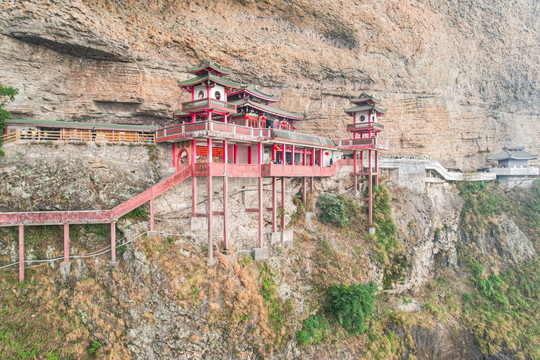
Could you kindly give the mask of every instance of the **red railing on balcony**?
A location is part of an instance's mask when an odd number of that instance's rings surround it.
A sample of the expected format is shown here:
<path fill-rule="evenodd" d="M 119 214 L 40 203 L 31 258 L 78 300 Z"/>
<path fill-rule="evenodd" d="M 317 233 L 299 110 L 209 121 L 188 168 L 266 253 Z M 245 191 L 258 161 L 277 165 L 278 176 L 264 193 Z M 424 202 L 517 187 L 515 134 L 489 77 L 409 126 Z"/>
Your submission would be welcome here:
<path fill-rule="evenodd" d="M 362 139 L 336 139 L 335 141 L 338 147 L 347 148 L 356 148 L 360 149 L 364 148 L 369 149 L 369 148 L 378 149 L 388 149 L 388 140 L 384 139 L 374 138 L 364 138 Z"/>
<path fill-rule="evenodd" d="M 182 124 L 158 130 L 156 133 L 156 141 L 158 142 L 162 139 L 177 135 L 178 136 L 185 134 L 189 136 L 189 134 L 195 135 L 195 133 L 203 131 L 211 131 L 225 134 L 246 136 L 261 140 L 270 138 L 271 134 L 271 129 L 254 128 L 228 123 L 209 121 L 202 121 L 204 122 Z"/>
<path fill-rule="evenodd" d="M 347 130 L 350 131 L 354 131 L 367 130 L 371 129 L 376 131 L 380 131 L 384 130 L 384 126 L 381 124 L 374 122 L 368 122 L 366 123 L 358 123 L 348 124 L 347 126 Z"/>
<path fill-rule="evenodd" d="M 214 108 L 225 109 L 229 112 L 236 113 L 236 105 L 234 104 L 219 100 L 210 98 L 206 98 L 204 99 L 200 99 L 188 102 L 182 104 L 182 111 L 188 112 L 200 108 Z"/>

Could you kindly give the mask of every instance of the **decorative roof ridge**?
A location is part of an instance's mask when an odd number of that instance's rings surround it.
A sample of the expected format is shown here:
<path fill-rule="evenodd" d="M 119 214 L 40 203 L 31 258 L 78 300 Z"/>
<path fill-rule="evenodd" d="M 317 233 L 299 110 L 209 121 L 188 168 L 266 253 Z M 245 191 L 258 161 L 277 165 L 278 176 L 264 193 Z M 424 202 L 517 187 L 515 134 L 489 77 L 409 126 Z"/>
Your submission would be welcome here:
<path fill-rule="evenodd" d="M 248 92 L 253 95 L 256 96 L 260 97 L 266 100 L 272 100 L 276 102 L 280 99 L 275 97 L 274 96 L 263 92 L 259 90 L 253 85 L 246 85 L 239 89 L 239 90 L 232 93 L 229 95 L 233 95 L 239 93 L 243 91 Z"/>
<path fill-rule="evenodd" d="M 206 80 L 211 80 L 217 83 L 233 88 L 241 88 L 242 84 L 236 82 L 230 79 L 224 77 L 220 77 L 210 73 L 206 73 L 208 74 L 201 75 L 194 78 L 188 79 L 183 81 L 177 80 L 177 82 L 180 87 L 187 86 L 192 86 L 200 83 Z"/>
<path fill-rule="evenodd" d="M 205 69 L 209 67 L 221 73 L 226 74 L 231 74 L 232 70 L 224 67 L 215 62 L 210 61 L 203 57 L 202 59 L 197 66 L 186 66 L 186 71 L 190 73 L 197 72 Z"/>
<path fill-rule="evenodd" d="M 373 110 L 373 109 L 382 114 L 386 113 L 387 110 L 379 107 L 375 106 L 375 104 L 359 104 L 352 107 L 343 109 L 345 110 L 343 111 L 347 113 L 351 112 L 355 112 L 369 110 Z"/>
<path fill-rule="evenodd" d="M 350 99 L 350 101 L 354 103 L 358 103 L 368 101 L 370 100 L 376 103 L 380 103 L 380 100 L 364 92 L 363 92 L 356 98 Z"/>
<path fill-rule="evenodd" d="M 241 99 L 235 100 L 230 102 L 238 106 L 242 106 L 247 104 L 258 109 L 263 111 L 272 112 L 280 116 L 295 118 L 300 120 L 304 119 L 303 114 L 293 112 L 279 108 L 274 106 L 262 104 L 261 103 L 253 102 L 247 99 Z"/>

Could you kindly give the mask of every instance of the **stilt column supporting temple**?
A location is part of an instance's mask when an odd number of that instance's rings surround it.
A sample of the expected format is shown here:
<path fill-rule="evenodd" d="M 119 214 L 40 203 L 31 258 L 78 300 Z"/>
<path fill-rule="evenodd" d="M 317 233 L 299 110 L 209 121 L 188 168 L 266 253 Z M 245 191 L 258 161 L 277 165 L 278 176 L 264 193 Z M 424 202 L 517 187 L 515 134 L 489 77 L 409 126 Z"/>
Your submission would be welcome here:
<path fill-rule="evenodd" d="M 192 216 L 196 216 L 197 204 L 197 179 L 194 175 L 194 170 L 196 159 L 196 140 L 192 140 L 191 157 L 192 180 Z"/>
<path fill-rule="evenodd" d="M 285 208 L 285 177 L 282 177 L 281 180 L 281 226 L 282 230 L 286 230 Z"/>
<path fill-rule="evenodd" d="M 223 179 L 223 245 L 225 250 L 228 250 L 228 191 L 228 179 L 225 171 Z M 223 139 L 223 163 L 226 164 L 228 163 L 228 141 Z"/>
<path fill-rule="evenodd" d="M 372 161 L 372 150 L 368 150 L 368 166 L 369 182 L 368 180 L 369 186 L 369 225 L 373 224 L 373 176 Z"/>
<path fill-rule="evenodd" d="M 272 231 L 273 233 L 277 232 L 277 185 L 277 181 L 276 176 L 272 177 Z"/>
<path fill-rule="evenodd" d="M 155 230 L 154 217 L 154 199 L 153 194 L 152 196 L 149 202 L 150 202 L 150 230 L 153 231 Z"/>
<path fill-rule="evenodd" d="M 20 282 L 24 281 L 25 274 L 24 259 L 24 225 L 19 225 L 19 280 Z"/>
<path fill-rule="evenodd" d="M 305 205 L 307 202 L 307 178 L 305 177 L 303 177 L 302 194 L 302 200 Z"/>
<path fill-rule="evenodd" d="M 212 176 L 209 170 L 207 176 L 207 214 L 208 236 L 208 251 L 209 263 L 212 263 L 213 259 L 213 191 Z M 212 162 L 212 139 L 208 137 L 207 142 L 207 160 L 208 170 L 210 165 Z"/>
<path fill-rule="evenodd" d="M 353 155 L 353 177 L 354 179 L 353 184 L 354 188 L 354 192 L 357 193 L 358 189 L 358 185 L 357 166 L 357 158 L 358 154 L 356 150 L 354 150 Z"/>
<path fill-rule="evenodd" d="M 115 263 L 116 261 L 116 225 L 114 221 L 112 223 L 111 221 L 111 226 L 110 230 L 111 234 L 111 262 Z"/>
<path fill-rule="evenodd" d="M 258 181 L 258 208 L 259 206 L 258 213 L 258 239 L 259 247 L 262 248 L 263 246 L 263 178 L 259 176 Z"/>
<path fill-rule="evenodd" d="M 69 262 L 69 258 L 70 246 L 69 241 L 70 243 L 69 232 L 69 224 L 65 223 L 67 224 L 64 224 L 64 262 Z"/>

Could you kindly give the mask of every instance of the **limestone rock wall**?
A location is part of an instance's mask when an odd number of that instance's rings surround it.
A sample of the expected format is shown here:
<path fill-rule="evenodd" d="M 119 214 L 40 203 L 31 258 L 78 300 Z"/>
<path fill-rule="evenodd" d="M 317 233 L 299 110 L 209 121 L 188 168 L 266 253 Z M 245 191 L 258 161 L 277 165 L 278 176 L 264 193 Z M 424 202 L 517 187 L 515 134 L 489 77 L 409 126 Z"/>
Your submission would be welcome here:
<path fill-rule="evenodd" d="M 537 3 L 525 0 L 479 1 L 438 0 L 416 1 L 391 0 L 381 1 L 264 1 L 174 1 L 126 2 L 122 0 L 27 0 L 4 2 L 0 7 L 0 78 L 3 84 L 21 89 L 17 99 L 9 108 L 15 116 L 65 120 L 87 120 L 109 122 L 169 124 L 172 113 L 187 96 L 178 89 L 175 80 L 188 78 L 183 68 L 204 56 L 234 69 L 236 81 L 255 84 L 262 90 L 282 97 L 278 106 L 305 114 L 306 120 L 298 126 L 298 130 L 345 138 L 345 124 L 351 120 L 342 112 L 349 104 L 347 99 L 364 90 L 382 99 L 388 111 L 384 121 L 390 141 L 389 155 L 429 155 L 449 166 L 468 168 L 483 166 L 488 152 L 499 151 L 503 145 L 521 144 L 538 154 L 540 127 L 538 117 L 540 100 L 538 65 L 540 39 Z"/>

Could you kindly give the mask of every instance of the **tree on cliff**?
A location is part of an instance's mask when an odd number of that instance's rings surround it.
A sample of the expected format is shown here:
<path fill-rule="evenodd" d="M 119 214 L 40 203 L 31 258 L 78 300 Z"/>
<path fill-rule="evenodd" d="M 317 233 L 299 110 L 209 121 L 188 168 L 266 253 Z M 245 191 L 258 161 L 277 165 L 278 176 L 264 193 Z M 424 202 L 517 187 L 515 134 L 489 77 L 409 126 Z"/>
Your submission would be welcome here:
<path fill-rule="evenodd" d="M 5 87 L 0 84 L 0 135 L 3 135 L 6 124 L 6 119 L 11 119 L 11 115 L 8 111 L 4 110 L 5 104 L 9 101 L 14 101 L 14 97 L 18 94 L 18 89 L 11 87 Z M 4 152 L 0 149 L 0 156 L 4 156 Z M 0 136 L 0 148 L 2 145 L 2 139 Z"/>

